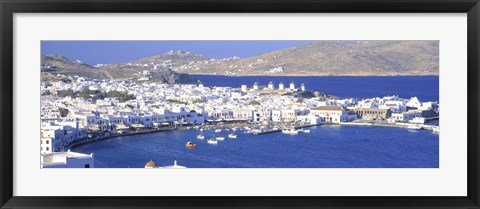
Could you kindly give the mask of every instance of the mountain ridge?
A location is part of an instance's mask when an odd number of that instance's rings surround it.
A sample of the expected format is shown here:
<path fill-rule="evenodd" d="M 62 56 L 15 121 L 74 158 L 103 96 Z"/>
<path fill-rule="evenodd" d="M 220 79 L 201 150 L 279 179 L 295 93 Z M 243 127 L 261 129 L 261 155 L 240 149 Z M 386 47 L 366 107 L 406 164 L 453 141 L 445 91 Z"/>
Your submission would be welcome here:
<path fill-rule="evenodd" d="M 194 83 L 194 79 L 185 74 L 240 76 L 400 76 L 439 75 L 439 41 L 313 41 L 301 46 L 291 47 L 267 52 L 246 58 L 232 57 L 220 59 L 211 59 L 199 54 L 177 50 L 143 58 L 124 63 L 114 64 L 101 64 L 93 66 L 79 61 L 72 61 L 61 55 L 48 55 L 42 56 L 42 70 L 52 66 L 61 73 L 95 78 L 120 79 L 136 79 L 144 77 L 145 71 L 152 75 L 166 74 L 162 76 L 152 76 L 169 83 L 181 82 Z M 166 76 L 170 79 L 162 79 Z"/>

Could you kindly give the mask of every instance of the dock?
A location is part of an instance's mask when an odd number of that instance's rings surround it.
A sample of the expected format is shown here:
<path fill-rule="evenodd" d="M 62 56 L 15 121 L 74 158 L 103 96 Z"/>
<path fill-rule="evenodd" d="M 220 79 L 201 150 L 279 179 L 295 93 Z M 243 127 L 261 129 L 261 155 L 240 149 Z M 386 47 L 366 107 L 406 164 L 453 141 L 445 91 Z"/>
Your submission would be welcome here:
<path fill-rule="evenodd" d="M 251 134 L 256 135 L 260 135 L 272 133 L 279 132 L 281 132 L 281 129 L 277 129 L 279 130 L 268 130 L 259 132 L 255 132 L 257 131 L 251 133 Z"/>

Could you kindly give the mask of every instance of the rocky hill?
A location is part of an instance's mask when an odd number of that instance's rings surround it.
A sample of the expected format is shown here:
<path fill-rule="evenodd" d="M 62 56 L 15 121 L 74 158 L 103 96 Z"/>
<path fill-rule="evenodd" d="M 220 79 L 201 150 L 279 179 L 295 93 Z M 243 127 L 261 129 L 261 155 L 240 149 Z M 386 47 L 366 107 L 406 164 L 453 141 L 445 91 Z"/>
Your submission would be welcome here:
<path fill-rule="evenodd" d="M 439 41 L 314 41 L 310 43 L 302 46 L 287 48 L 269 52 L 256 56 L 245 58 L 234 57 L 221 59 L 210 59 L 201 55 L 180 51 L 170 51 L 164 54 L 144 58 L 127 63 L 113 64 L 101 64 L 93 66 L 78 61 L 72 61 L 60 55 L 52 55 L 42 56 L 42 72 L 60 73 L 68 75 L 75 75 L 103 79 L 146 79 L 168 83 L 191 83 L 197 81 L 186 74 L 200 74 L 238 76 L 256 76 L 260 75 L 279 76 L 383 76 L 406 75 L 439 75 Z"/>
<path fill-rule="evenodd" d="M 79 61 L 72 61 L 61 55 L 43 55 L 41 61 L 42 79 L 47 79 L 52 78 L 51 74 L 58 74 L 87 77 L 97 79 L 107 79 L 122 80 L 131 79 L 139 81 L 153 81 L 163 83 L 194 83 L 198 81 L 186 74 L 174 72 L 168 68 L 164 68 L 149 64 L 133 64 L 129 63 L 125 64 L 112 64 L 92 66 Z"/>
<path fill-rule="evenodd" d="M 162 55 L 146 58 L 131 62 L 135 64 L 158 64 L 180 73 L 240 76 L 254 75 L 289 76 L 313 75 L 322 76 L 367 76 L 414 75 L 439 75 L 439 41 L 314 41 L 307 45 L 268 52 L 260 55 L 246 58 L 235 57 L 222 59 L 208 59 L 200 55 L 179 51 L 172 51 Z"/>

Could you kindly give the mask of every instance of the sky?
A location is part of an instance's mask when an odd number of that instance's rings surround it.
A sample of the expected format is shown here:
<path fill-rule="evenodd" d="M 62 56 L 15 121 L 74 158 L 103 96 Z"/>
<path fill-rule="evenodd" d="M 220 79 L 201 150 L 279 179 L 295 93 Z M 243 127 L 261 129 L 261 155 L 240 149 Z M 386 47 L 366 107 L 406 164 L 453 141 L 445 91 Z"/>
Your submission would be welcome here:
<path fill-rule="evenodd" d="M 41 55 L 52 54 L 57 54 L 62 55 L 71 60 L 80 60 L 90 65 L 123 63 L 151 56 L 162 54 L 172 50 L 177 50 L 188 51 L 196 54 L 200 54 L 206 57 L 216 59 L 236 56 L 242 58 L 249 57 L 275 50 L 291 47 L 305 45 L 311 41 L 41 41 Z"/>

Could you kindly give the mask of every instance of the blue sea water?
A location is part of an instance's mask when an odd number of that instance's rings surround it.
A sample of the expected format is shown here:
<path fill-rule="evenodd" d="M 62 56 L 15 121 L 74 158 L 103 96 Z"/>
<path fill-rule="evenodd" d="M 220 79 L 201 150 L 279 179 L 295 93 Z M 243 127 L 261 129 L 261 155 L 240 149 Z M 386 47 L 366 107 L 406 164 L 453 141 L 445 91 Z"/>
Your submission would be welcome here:
<path fill-rule="evenodd" d="M 227 133 L 220 134 L 226 137 L 225 141 L 221 141 L 216 145 L 207 144 L 207 139 L 214 136 L 213 130 L 205 131 L 206 139 L 202 140 L 195 139 L 199 130 L 173 131 L 133 136 L 113 138 L 87 144 L 74 148 L 73 151 L 84 153 L 95 153 L 96 167 L 121 168 L 142 168 L 148 160 L 154 160 L 160 166 L 172 165 L 175 159 L 181 165 L 192 168 L 439 168 L 439 135 L 425 130 L 417 131 L 395 128 L 325 125 L 310 128 L 312 133 L 292 136 L 275 133 L 255 136 L 238 132 L 238 139 L 227 139 Z M 265 85 L 272 80 L 276 85 L 281 81 L 287 85 L 293 80 L 296 84 L 305 83 L 308 89 L 342 97 L 353 97 L 360 98 L 379 97 L 387 95 L 398 95 L 403 98 L 408 98 L 416 96 L 422 101 L 439 101 L 438 76 L 366 77 L 257 77 L 195 76 L 207 86 L 224 86 L 239 87 L 243 84 L 251 85 L 255 82 Z M 185 144 L 188 140 L 197 144 L 197 149 L 186 149 Z"/>
<path fill-rule="evenodd" d="M 227 86 L 240 88 L 242 84 L 248 85 L 250 89 L 255 81 L 265 86 L 271 81 L 278 87 L 278 83 L 283 82 L 287 88 L 292 80 L 298 88 L 301 83 L 305 83 L 307 90 L 316 91 L 333 95 L 343 98 L 362 98 L 381 97 L 389 95 L 397 95 L 402 98 L 410 98 L 416 96 L 421 102 L 434 101 L 439 101 L 439 76 L 367 76 L 363 77 L 343 76 L 330 76 L 326 77 L 312 76 L 243 76 L 239 77 L 223 76 L 199 75 L 192 75 L 197 79 L 203 82 L 204 86 Z"/>
<path fill-rule="evenodd" d="M 123 168 L 139 168 L 144 166 L 147 161 L 152 160 L 162 166 L 172 165 L 175 159 L 181 165 L 192 168 L 439 168 L 439 146 L 438 135 L 429 131 L 415 131 L 396 128 L 344 126 L 332 125 L 310 127 L 311 134 L 300 134 L 295 136 L 285 135 L 280 132 L 262 135 L 254 135 L 237 132 L 239 138 L 235 139 L 226 138 L 229 132 L 215 133 L 211 130 L 205 131 L 205 140 L 196 139 L 199 130 L 174 131 L 162 132 L 151 134 L 114 138 L 83 145 L 72 150 L 83 153 L 95 153 L 96 167 Z M 225 141 L 219 141 L 217 145 L 208 144 L 206 140 L 215 136 L 225 136 Z M 197 144 L 197 149 L 186 149 L 185 144 L 188 140 Z"/>

